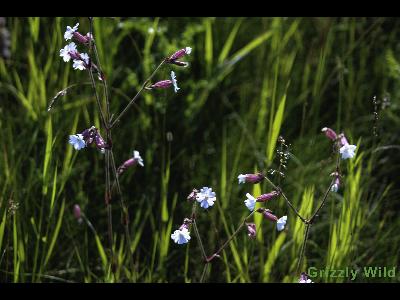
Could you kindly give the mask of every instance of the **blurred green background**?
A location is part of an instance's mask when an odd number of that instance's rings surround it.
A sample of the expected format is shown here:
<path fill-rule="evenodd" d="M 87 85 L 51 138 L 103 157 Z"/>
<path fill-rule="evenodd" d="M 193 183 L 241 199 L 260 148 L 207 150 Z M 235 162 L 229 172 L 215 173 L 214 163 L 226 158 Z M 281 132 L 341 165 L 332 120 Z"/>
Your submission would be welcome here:
<path fill-rule="evenodd" d="M 238 186 L 237 174 L 278 169 L 276 140 L 280 134 L 290 146 L 290 156 L 284 178 L 269 176 L 275 182 L 279 182 L 289 198 L 304 215 L 309 216 L 317 206 L 330 182 L 335 163 L 331 142 L 319 131 L 326 126 L 345 133 L 351 143 L 359 145 L 356 158 L 342 163 L 344 178 L 342 187 L 336 195 L 332 193 L 310 233 L 303 268 L 362 268 L 366 266 L 399 267 L 399 172 L 400 19 L 393 18 L 94 18 L 94 33 L 102 65 L 110 87 L 112 114 L 120 112 L 163 58 L 186 46 L 193 47 L 192 55 L 184 57 L 190 67 L 164 66 L 154 80 L 168 79 L 171 70 L 175 71 L 181 90 L 175 94 L 172 89 L 144 93 L 112 132 L 117 166 L 130 157 L 134 149 L 140 151 L 146 166 L 128 169 L 121 178 L 122 192 L 129 207 L 135 270 L 130 271 L 118 201 L 113 204 L 114 249 L 118 259 L 117 273 L 113 276 L 108 261 L 107 216 L 104 201 L 104 156 L 93 147 L 77 152 L 68 143 L 68 135 L 80 132 L 92 125 L 101 128 L 95 100 L 86 72 L 74 70 L 59 57 L 59 51 L 66 43 L 63 38 L 65 28 L 79 22 L 79 31 L 84 34 L 89 31 L 89 20 L 85 18 L 6 18 L 2 28 L 2 48 L 7 46 L 5 31 L 9 32 L 10 52 L 0 59 L 0 282 L 198 282 L 203 268 L 201 253 L 194 235 L 188 245 L 175 245 L 169 236 L 192 211 L 186 198 L 193 188 L 212 187 L 217 193 L 217 202 L 210 210 L 198 212 L 197 223 L 207 251 L 210 256 L 235 229 L 249 212 L 243 204 L 247 191 L 257 196 L 271 190 L 267 183 Z M 288 229 L 278 234 L 273 224 L 255 217 L 258 231 L 256 240 L 250 240 L 244 229 L 213 263 L 206 278 L 206 282 L 294 282 L 299 279 L 295 269 L 305 228 L 281 198 L 267 205 L 278 215 L 288 215 Z M 95 233 L 86 223 L 78 224 L 72 213 L 73 204 L 79 204 L 94 228 Z M 394 278 L 357 278 L 356 282 L 400 282 L 399 270 Z M 71 84 L 77 84 L 56 100 L 50 112 L 46 108 L 57 93 Z M 348 282 L 347 278 L 313 278 L 315 282 Z"/>

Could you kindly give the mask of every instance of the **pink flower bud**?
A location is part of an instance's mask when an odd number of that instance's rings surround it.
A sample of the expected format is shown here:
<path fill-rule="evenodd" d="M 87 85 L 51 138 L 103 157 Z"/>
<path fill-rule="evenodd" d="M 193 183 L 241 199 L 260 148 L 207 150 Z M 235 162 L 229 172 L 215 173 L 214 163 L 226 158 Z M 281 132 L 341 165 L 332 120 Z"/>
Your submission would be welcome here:
<path fill-rule="evenodd" d="M 165 80 L 157 82 L 149 87 L 150 89 L 155 88 L 159 88 L 163 89 L 168 88 L 174 83 L 170 80 Z"/>
<path fill-rule="evenodd" d="M 84 36 L 78 32 L 76 30 L 74 33 L 73 31 L 73 35 L 74 39 L 83 44 L 85 44 L 89 42 L 89 36 Z"/>
<path fill-rule="evenodd" d="M 246 223 L 248 231 L 248 236 L 251 238 L 255 238 L 256 236 L 256 227 L 255 223 Z"/>
<path fill-rule="evenodd" d="M 278 218 L 274 215 L 273 215 L 271 210 L 263 208 L 259 208 L 257 211 L 257 212 L 262 213 L 265 218 L 271 221 L 276 222 L 278 221 Z"/>
<path fill-rule="evenodd" d="M 341 146 L 344 146 L 349 144 L 344 134 L 342 132 L 339 136 Z"/>
<path fill-rule="evenodd" d="M 167 62 L 171 62 L 176 60 L 182 57 L 187 54 L 190 54 L 192 49 L 189 47 L 185 47 L 187 48 L 181 49 L 177 51 L 167 59 Z"/>
<path fill-rule="evenodd" d="M 82 222 L 82 215 L 80 207 L 78 204 L 75 204 L 73 208 L 73 212 L 75 219 L 77 219 L 79 223 Z"/>
<path fill-rule="evenodd" d="M 258 174 L 241 174 L 238 176 L 239 184 L 247 182 L 247 183 L 251 183 L 255 184 L 261 182 L 263 179 L 264 181 L 264 175 L 260 173 L 256 173 Z"/>
<path fill-rule="evenodd" d="M 265 194 L 263 194 L 258 197 L 257 198 L 257 202 L 265 202 L 281 194 L 277 191 L 272 191 L 272 192 Z"/>
<path fill-rule="evenodd" d="M 193 189 L 193 191 L 188 195 L 187 200 L 190 201 L 194 201 L 196 200 L 196 196 L 198 192 L 198 191 L 197 189 Z"/>
<path fill-rule="evenodd" d="M 337 139 L 337 135 L 334 130 L 330 129 L 331 128 L 324 127 L 321 131 L 325 133 L 326 136 L 330 139 L 334 141 Z"/>
<path fill-rule="evenodd" d="M 188 218 L 185 218 L 183 223 L 179 228 L 179 230 L 181 230 L 185 228 L 186 228 L 188 231 L 192 222 L 192 220 Z"/>

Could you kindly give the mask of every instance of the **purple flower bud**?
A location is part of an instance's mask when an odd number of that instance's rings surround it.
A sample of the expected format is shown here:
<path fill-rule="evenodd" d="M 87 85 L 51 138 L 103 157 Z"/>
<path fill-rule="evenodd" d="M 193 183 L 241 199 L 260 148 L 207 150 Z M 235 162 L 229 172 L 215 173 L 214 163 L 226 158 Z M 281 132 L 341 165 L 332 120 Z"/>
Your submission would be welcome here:
<path fill-rule="evenodd" d="M 321 131 L 325 133 L 326 136 L 330 139 L 334 141 L 337 139 L 337 135 L 334 130 L 330 129 L 331 128 L 324 127 Z"/>
<path fill-rule="evenodd" d="M 302 272 L 300 276 L 299 283 L 313 283 L 309 277 L 305 272 Z"/>
<path fill-rule="evenodd" d="M 104 140 L 101 136 L 100 133 L 96 132 L 95 137 L 95 142 L 96 146 L 99 150 L 104 151 L 105 148 L 108 148 L 107 145 Z"/>
<path fill-rule="evenodd" d="M 248 236 L 251 238 L 255 238 L 256 236 L 256 227 L 255 223 L 246 223 L 248 231 Z"/>
<path fill-rule="evenodd" d="M 167 59 L 167 62 L 171 62 L 176 60 L 182 57 L 187 54 L 190 54 L 192 49 L 193 48 L 187 47 L 183 49 L 181 49 L 177 51 Z"/>
<path fill-rule="evenodd" d="M 342 132 L 339 136 L 341 146 L 344 146 L 349 144 L 344 134 Z"/>
<path fill-rule="evenodd" d="M 247 182 L 247 183 L 251 183 L 255 184 L 261 182 L 263 179 L 264 181 L 264 175 L 260 173 L 256 173 L 258 174 L 241 174 L 238 176 L 239 184 Z"/>
<path fill-rule="evenodd" d="M 168 88 L 174 83 L 170 80 L 165 80 L 157 82 L 149 87 L 147 87 L 151 89 L 154 88 L 159 88 L 163 89 Z"/>
<path fill-rule="evenodd" d="M 83 35 L 76 31 L 74 32 L 73 33 L 73 38 L 79 42 L 83 44 L 85 44 L 89 42 L 89 39 L 90 41 L 88 34 L 87 36 L 83 36 Z"/>
<path fill-rule="evenodd" d="M 265 218 L 271 221 L 276 222 L 278 221 L 278 218 L 274 215 L 273 215 L 271 210 L 263 208 L 259 208 L 257 211 L 257 212 L 262 213 Z"/>
<path fill-rule="evenodd" d="M 192 220 L 188 218 L 185 218 L 183 223 L 179 228 L 179 230 L 181 230 L 185 228 L 186 228 L 188 231 L 192 222 Z"/>
<path fill-rule="evenodd" d="M 80 207 L 78 204 L 75 204 L 73 208 L 73 212 L 74 216 L 78 221 L 80 224 L 82 221 L 82 215 Z"/>
<path fill-rule="evenodd" d="M 271 199 L 276 196 L 280 195 L 281 194 L 277 191 L 272 191 L 272 192 L 265 194 L 263 194 L 258 197 L 257 198 L 257 202 L 265 202 Z"/>
<path fill-rule="evenodd" d="M 119 167 L 118 166 L 117 173 L 118 175 L 122 174 L 127 168 L 136 164 L 138 164 L 142 166 L 144 166 L 143 160 L 140 155 L 138 151 L 134 150 L 133 153 L 133 157 L 127 160 Z"/>
<path fill-rule="evenodd" d="M 188 62 L 184 62 L 175 60 L 176 61 L 173 61 L 169 62 L 169 63 L 184 67 L 188 67 L 189 65 L 189 63 Z"/>
<path fill-rule="evenodd" d="M 188 195 L 187 200 L 190 201 L 195 201 L 196 199 L 196 198 L 198 191 L 197 189 L 193 189 L 193 191 Z"/>

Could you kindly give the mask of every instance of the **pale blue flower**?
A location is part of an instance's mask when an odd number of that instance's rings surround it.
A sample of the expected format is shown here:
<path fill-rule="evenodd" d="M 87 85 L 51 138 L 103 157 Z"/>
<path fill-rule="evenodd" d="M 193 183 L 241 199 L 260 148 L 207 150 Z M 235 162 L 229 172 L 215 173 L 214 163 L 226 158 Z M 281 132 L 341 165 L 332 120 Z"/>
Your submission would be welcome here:
<path fill-rule="evenodd" d="M 191 239 L 190 234 L 190 233 L 187 228 L 182 228 L 178 230 L 175 230 L 173 234 L 171 234 L 171 240 L 172 238 L 174 242 L 178 244 L 184 244 L 188 242 Z"/>
<path fill-rule="evenodd" d="M 244 201 L 245 204 L 247 208 L 251 211 L 253 211 L 255 207 L 255 205 L 257 201 L 257 199 L 250 194 L 248 193 L 245 195 L 247 196 L 247 200 Z"/>
<path fill-rule="evenodd" d="M 78 150 L 82 149 L 86 147 L 86 143 L 83 138 L 83 135 L 81 134 L 77 134 L 73 135 L 70 135 L 69 138 L 69 143 L 77 150 Z"/>
<path fill-rule="evenodd" d="M 278 231 L 282 231 L 284 229 L 287 222 L 287 216 L 285 216 L 281 217 L 281 218 L 277 220 L 277 229 Z"/>
<path fill-rule="evenodd" d="M 216 200 L 216 196 L 215 192 L 212 191 L 212 188 L 204 187 L 196 194 L 196 199 L 200 204 L 201 207 L 206 209 L 211 206 L 215 204 L 214 203 Z"/>

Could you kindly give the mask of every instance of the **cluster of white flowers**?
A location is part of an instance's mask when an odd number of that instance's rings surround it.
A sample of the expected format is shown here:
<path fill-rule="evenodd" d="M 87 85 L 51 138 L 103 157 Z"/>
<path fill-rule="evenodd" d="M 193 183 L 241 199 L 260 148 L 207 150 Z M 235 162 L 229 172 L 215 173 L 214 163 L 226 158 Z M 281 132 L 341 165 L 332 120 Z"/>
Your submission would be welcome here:
<path fill-rule="evenodd" d="M 77 49 L 77 45 L 73 42 L 70 42 L 70 43 L 60 50 L 60 56 L 63 58 L 64 62 L 69 62 L 72 57 L 73 61 L 73 68 L 79 70 L 84 70 L 88 67 L 89 63 L 89 57 L 87 53 L 79 53 Z M 64 34 L 64 37 L 66 41 L 72 39 L 72 38 L 74 34 L 78 29 L 79 23 L 78 23 L 73 27 L 67 26 L 67 28 Z"/>

